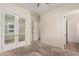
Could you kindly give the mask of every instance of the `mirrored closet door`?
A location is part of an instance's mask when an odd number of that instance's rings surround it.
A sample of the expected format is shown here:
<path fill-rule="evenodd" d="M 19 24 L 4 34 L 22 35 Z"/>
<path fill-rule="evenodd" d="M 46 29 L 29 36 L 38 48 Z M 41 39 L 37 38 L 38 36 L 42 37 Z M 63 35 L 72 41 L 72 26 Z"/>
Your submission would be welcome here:
<path fill-rule="evenodd" d="M 18 32 L 17 30 L 18 34 L 18 41 L 17 44 L 18 42 L 18 47 L 24 46 L 26 44 L 25 35 L 25 18 L 21 17 L 18 17 Z"/>
<path fill-rule="evenodd" d="M 3 12 L 1 18 L 2 16 L 0 23 L 1 21 L 1 25 L 0 26 L 1 26 L 1 30 L 0 31 L 1 31 L 0 40 L 0 48 L 1 52 L 3 52 L 13 49 L 24 46 L 25 44 L 26 46 L 25 33 L 25 18 L 24 17 L 20 17 L 14 14 L 6 12 L 7 13 Z"/>
<path fill-rule="evenodd" d="M 16 39 L 17 41 L 16 36 L 17 36 L 16 33 L 16 15 L 9 13 L 3 13 L 2 16 L 3 21 L 2 22 L 2 28 L 3 26 L 2 30 L 3 34 L 2 32 L 3 36 L 2 43 L 2 51 L 8 51 L 8 50 L 16 48 Z"/>

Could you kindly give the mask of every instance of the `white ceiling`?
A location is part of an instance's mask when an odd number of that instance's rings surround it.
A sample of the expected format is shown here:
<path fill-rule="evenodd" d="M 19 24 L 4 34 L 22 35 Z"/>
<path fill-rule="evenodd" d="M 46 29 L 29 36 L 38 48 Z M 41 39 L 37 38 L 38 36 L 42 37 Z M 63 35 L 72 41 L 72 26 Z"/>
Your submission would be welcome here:
<path fill-rule="evenodd" d="M 46 4 L 45 3 L 41 3 L 39 7 L 37 7 L 37 3 L 19 3 L 15 4 L 25 8 L 30 10 L 34 13 L 40 14 L 48 11 L 52 9 L 61 5 L 61 4 L 56 3 L 58 4 L 54 3 Z"/>

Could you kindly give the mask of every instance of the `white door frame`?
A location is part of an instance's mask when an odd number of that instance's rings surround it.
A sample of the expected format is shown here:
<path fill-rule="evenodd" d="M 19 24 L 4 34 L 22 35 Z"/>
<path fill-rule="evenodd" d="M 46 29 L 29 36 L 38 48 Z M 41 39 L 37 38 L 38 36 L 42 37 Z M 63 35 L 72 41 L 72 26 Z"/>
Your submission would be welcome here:
<path fill-rule="evenodd" d="M 68 43 L 68 22 L 66 18 L 66 16 L 64 16 L 64 33 L 65 45 L 66 48 L 66 44 Z"/>
<path fill-rule="evenodd" d="M 1 52 L 1 36 L 2 38 L 1 31 L 1 11 L 0 14 L 0 54 Z"/>

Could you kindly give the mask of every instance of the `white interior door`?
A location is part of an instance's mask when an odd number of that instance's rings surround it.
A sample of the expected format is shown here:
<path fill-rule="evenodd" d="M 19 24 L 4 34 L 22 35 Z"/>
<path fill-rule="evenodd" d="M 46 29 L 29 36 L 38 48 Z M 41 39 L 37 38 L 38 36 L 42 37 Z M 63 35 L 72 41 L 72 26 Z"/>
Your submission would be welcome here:
<path fill-rule="evenodd" d="M 2 36 L 3 34 L 2 41 L 2 50 L 3 52 L 6 51 L 16 48 L 16 39 L 17 41 L 16 34 L 16 29 L 17 31 L 16 26 L 16 15 L 9 13 L 3 13 L 2 16 L 3 20 L 2 18 Z"/>
<path fill-rule="evenodd" d="M 33 41 L 39 40 L 38 39 L 38 21 L 34 20 L 33 23 Z"/>
<path fill-rule="evenodd" d="M 17 26 L 18 24 L 17 28 L 18 28 L 17 33 L 18 37 L 17 35 L 18 38 L 17 45 L 19 47 L 26 45 L 25 32 L 25 21 L 26 23 L 25 18 L 21 17 L 18 17 L 18 21 Z"/>

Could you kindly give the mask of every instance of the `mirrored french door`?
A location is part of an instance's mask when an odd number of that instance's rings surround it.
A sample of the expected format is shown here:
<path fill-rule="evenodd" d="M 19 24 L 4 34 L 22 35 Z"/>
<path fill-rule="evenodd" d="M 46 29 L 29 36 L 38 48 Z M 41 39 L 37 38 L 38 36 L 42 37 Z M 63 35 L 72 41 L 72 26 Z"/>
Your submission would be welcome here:
<path fill-rule="evenodd" d="M 17 46 L 20 47 L 26 45 L 25 34 L 25 18 L 21 17 L 18 17 L 17 26 L 18 24 L 17 29 L 18 27 L 17 33 L 18 41 L 17 42 Z"/>
<path fill-rule="evenodd" d="M 25 18 L 17 16 L 13 14 L 9 13 L 2 13 L 2 18 L 1 23 L 2 21 L 1 25 L 2 23 L 1 28 L 2 35 L 0 48 L 2 52 L 3 52 L 13 49 L 26 45 L 25 34 Z"/>
<path fill-rule="evenodd" d="M 16 35 L 17 37 L 16 33 L 16 29 L 17 25 L 16 27 L 16 22 L 17 18 L 16 20 L 16 15 L 9 13 L 2 13 L 2 36 L 3 34 L 2 43 L 2 51 L 6 51 L 16 48 L 16 39 L 17 41 Z"/>

